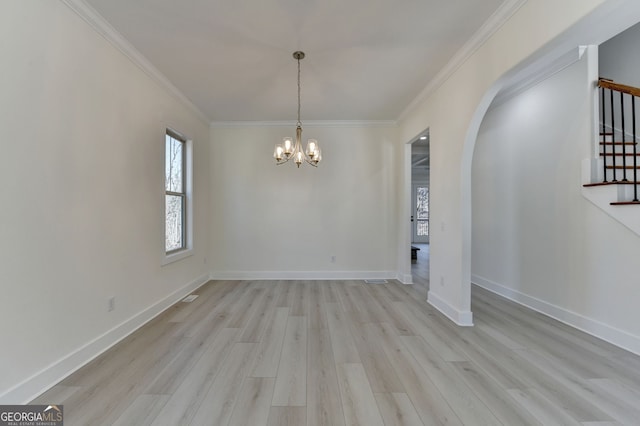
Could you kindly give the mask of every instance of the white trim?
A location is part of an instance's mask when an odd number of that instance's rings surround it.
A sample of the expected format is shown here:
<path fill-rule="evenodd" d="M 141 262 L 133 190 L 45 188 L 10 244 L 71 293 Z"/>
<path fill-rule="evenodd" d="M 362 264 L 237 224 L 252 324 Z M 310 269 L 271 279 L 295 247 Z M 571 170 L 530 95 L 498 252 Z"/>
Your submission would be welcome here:
<path fill-rule="evenodd" d="M 91 361 L 125 338 L 177 302 L 209 280 L 209 274 L 199 277 L 135 315 L 57 361 L 0 395 L 0 404 L 25 404 L 37 397 L 63 379 Z"/>
<path fill-rule="evenodd" d="M 517 290 L 502 285 L 473 274 L 473 284 L 542 314 L 615 345 L 636 354 L 640 355 L 640 337 L 580 314 L 523 293 Z"/>
<path fill-rule="evenodd" d="M 443 84 L 447 81 L 449 77 L 453 74 L 499 29 L 525 4 L 527 0 L 506 0 L 489 18 L 482 26 L 465 44 L 452 58 L 407 107 L 402 112 L 398 117 L 398 121 L 402 121 L 417 106 L 422 103 Z"/>
<path fill-rule="evenodd" d="M 191 247 L 187 249 L 183 250 L 173 253 L 169 254 L 165 254 L 161 262 L 161 267 L 183 259 L 192 256 L 194 251 Z"/>
<path fill-rule="evenodd" d="M 373 127 L 397 127 L 397 122 L 393 120 L 311 120 L 302 123 L 302 128 L 323 128 L 321 127 L 332 128 Z M 211 121 L 210 128 L 246 127 L 296 127 L 296 121 Z"/>
<path fill-rule="evenodd" d="M 406 285 L 410 285 L 413 284 L 413 278 L 411 274 L 405 274 L 398 272 L 396 278 L 399 282 Z"/>
<path fill-rule="evenodd" d="M 459 326 L 473 326 L 473 315 L 471 311 L 461 311 L 456 308 L 430 290 L 428 294 L 427 302 Z"/>
<path fill-rule="evenodd" d="M 92 27 L 98 33 L 108 41 L 150 77 L 154 81 L 185 105 L 189 109 L 201 120 L 205 123 L 209 123 L 210 119 L 166 77 L 148 60 L 123 36 L 103 17 L 90 5 L 84 0 L 60 0 Z"/>
<path fill-rule="evenodd" d="M 612 184 L 589 187 L 581 186 L 581 193 L 583 197 L 634 233 L 640 236 L 640 217 L 636 209 L 622 206 L 616 206 L 609 204 L 612 202 L 629 200 L 633 199 L 633 185 L 618 185 Z M 602 160 L 584 159 L 582 163 L 582 184 L 591 183 L 595 173 L 596 181 L 602 182 Z"/>
<path fill-rule="evenodd" d="M 519 73 L 508 82 L 505 85 L 495 97 L 489 109 L 490 110 L 503 104 L 507 101 L 533 87 L 572 65 L 581 60 L 588 46 L 579 46 L 562 55 L 548 63 L 540 64 L 526 68 L 522 73 Z"/>
<path fill-rule="evenodd" d="M 353 280 L 376 279 L 396 279 L 396 272 L 390 271 L 215 271 L 211 273 L 211 279 L 224 280 Z"/>

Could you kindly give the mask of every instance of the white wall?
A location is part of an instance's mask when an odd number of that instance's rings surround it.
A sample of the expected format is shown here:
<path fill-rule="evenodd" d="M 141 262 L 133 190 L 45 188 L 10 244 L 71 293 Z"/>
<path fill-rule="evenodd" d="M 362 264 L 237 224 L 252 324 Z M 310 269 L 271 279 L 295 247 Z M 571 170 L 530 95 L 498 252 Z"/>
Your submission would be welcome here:
<path fill-rule="evenodd" d="M 471 251 L 471 164 L 478 127 L 495 93 L 515 74 L 526 67 L 551 61 L 581 44 L 596 44 L 610 37 L 615 28 L 623 27 L 640 15 L 638 2 L 606 0 L 572 0 L 559 3 L 551 0 L 528 1 L 477 49 L 471 51 L 467 59 L 449 75 L 429 91 L 404 115 L 400 125 L 400 141 L 410 141 L 424 128 L 430 128 L 431 158 L 431 186 L 430 285 L 429 301 L 459 324 L 470 324 L 472 320 L 470 311 Z M 407 196 L 399 217 L 406 215 L 409 203 Z M 409 226 L 401 220 L 397 226 L 401 228 Z M 407 243 L 400 240 L 399 249 Z"/>
<path fill-rule="evenodd" d="M 636 87 L 640 87 L 640 74 L 638 70 L 640 66 L 640 54 L 638 54 L 638 46 L 640 42 L 640 24 L 637 24 L 600 45 L 599 50 L 599 76 L 613 80 L 617 83 Z M 626 140 L 633 140 L 633 135 L 631 119 L 633 113 L 630 96 L 625 96 L 625 117 L 626 123 L 625 134 Z M 622 134 L 622 127 L 619 97 L 617 93 L 614 97 L 614 114 L 616 121 L 614 128 L 617 133 Z M 608 90 L 606 94 L 605 127 L 611 127 L 611 110 Z M 636 121 L 640 123 L 640 109 L 637 104 L 636 113 Z"/>
<path fill-rule="evenodd" d="M 276 165 L 272 155 L 274 146 L 285 136 L 294 136 L 295 126 L 214 126 L 211 130 L 211 222 L 210 244 L 212 249 L 211 264 L 214 276 L 237 278 L 358 278 L 395 276 L 395 225 L 397 208 L 395 190 L 398 170 L 394 150 L 397 139 L 396 127 L 338 126 L 307 126 L 303 124 L 303 140 L 317 138 L 323 151 L 323 159 L 318 168 L 303 164 L 298 170 L 294 164 Z M 336 262 L 331 264 L 331 256 L 336 256 Z"/>
<path fill-rule="evenodd" d="M 0 126 L 3 138 L 0 159 L 1 204 L 0 215 L 0 342 L 0 402 L 5 403 L 24 403 L 170 303 L 187 284 L 196 285 L 209 275 L 203 259 L 207 252 L 208 195 L 207 191 L 209 126 L 205 124 L 60 1 L 38 0 L 7 0 L 0 3 L 0 54 L 3 63 L 0 73 Z M 194 256 L 161 268 L 164 251 L 163 183 L 164 163 L 164 131 L 169 126 L 194 139 L 195 161 L 195 227 Z M 116 296 L 116 311 L 107 312 L 107 298 Z"/>
<path fill-rule="evenodd" d="M 640 87 L 640 74 L 637 69 L 640 69 L 640 54 L 638 54 L 638 45 L 640 42 L 640 25 L 639 23 L 602 44 L 599 49 L 599 64 L 600 76 L 606 78 L 611 79 L 622 84 Z"/>
<path fill-rule="evenodd" d="M 636 306 L 640 300 L 640 289 L 637 285 L 637 259 L 640 252 L 640 238 L 581 196 L 581 160 L 589 156 L 591 120 L 590 116 L 592 83 L 588 78 L 587 57 L 577 63 L 487 113 L 480 127 L 473 160 L 472 278 L 474 282 L 640 353 L 640 314 Z"/>

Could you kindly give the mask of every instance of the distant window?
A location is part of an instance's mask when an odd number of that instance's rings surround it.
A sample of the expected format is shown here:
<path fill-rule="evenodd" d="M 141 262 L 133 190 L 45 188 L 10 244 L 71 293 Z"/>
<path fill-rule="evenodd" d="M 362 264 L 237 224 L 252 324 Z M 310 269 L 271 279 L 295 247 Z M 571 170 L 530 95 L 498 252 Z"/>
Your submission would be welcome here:
<path fill-rule="evenodd" d="M 428 187 L 417 187 L 417 235 L 426 237 L 429 236 L 429 191 Z"/>
<path fill-rule="evenodd" d="M 165 249 L 166 253 L 170 253 L 185 249 L 187 246 L 186 235 L 187 202 L 186 179 L 186 140 L 181 136 L 167 129 L 165 140 Z"/>

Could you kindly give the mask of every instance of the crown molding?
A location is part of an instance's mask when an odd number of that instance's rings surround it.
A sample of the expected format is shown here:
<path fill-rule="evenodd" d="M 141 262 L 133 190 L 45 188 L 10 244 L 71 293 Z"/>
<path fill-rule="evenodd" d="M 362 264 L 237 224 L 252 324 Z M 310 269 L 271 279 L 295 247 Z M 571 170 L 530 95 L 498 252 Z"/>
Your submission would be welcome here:
<path fill-rule="evenodd" d="M 302 128 L 341 128 L 356 127 L 360 128 L 365 127 L 397 127 L 397 122 L 393 120 L 314 120 L 302 122 Z M 287 127 L 296 126 L 296 121 L 291 120 L 289 121 L 214 121 L 210 122 L 210 128 L 216 128 L 243 127 Z"/>
<path fill-rule="evenodd" d="M 480 28 L 451 59 L 442 69 L 413 100 L 401 113 L 397 121 L 401 121 L 405 119 L 411 111 L 424 101 L 432 94 L 443 84 L 498 30 L 528 1 L 526 0 L 506 0 L 487 20 Z"/>
<path fill-rule="evenodd" d="M 490 105 L 489 109 L 493 109 L 503 104 L 507 101 L 533 87 L 572 65 L 581 60 L 587 50 L 587 46 L 579 46 L 549 62 L 545 62 L 528 68 L 514 76 L 498 93 Z"/>
<path fill-rule="evenodd" d="M 205 123 L 209 123 L 210 119 L 166 77 L 148 60 L 97 11 L 84 0 L 60 0 L 93 28 L 99 34 L 108 41 L 143 71 L 153 80 L 193 112 L 201 120 Z"/>

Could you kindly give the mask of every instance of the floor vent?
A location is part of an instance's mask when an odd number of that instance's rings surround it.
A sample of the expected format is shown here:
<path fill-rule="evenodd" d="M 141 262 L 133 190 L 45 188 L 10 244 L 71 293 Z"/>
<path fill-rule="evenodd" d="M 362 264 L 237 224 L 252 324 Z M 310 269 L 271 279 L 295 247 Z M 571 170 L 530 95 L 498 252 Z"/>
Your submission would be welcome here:
<path fill-rule="evenodd" d="M 198 296 L 199 295 L 191 294 L 183 299 L 182 302 L 186 302 L 189 303 L 195 300 Z"/>
<path fill-rule="evenodd" d="M 371 284 L 383 284 L 388 283 L 388 281 L 384 279 L 369 279 L 364 281 L 366 282 L 364 283 Z"/>

